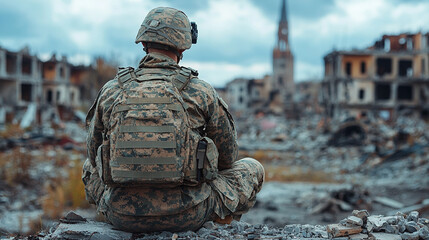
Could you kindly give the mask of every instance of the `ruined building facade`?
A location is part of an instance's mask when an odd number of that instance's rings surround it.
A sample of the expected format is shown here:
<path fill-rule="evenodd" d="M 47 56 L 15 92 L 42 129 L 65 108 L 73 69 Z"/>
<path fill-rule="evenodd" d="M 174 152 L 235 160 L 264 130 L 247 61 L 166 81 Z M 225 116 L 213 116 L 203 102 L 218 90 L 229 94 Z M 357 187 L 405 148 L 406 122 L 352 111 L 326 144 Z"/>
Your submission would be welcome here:
<path fill-rule="evenodd" d="M 325 69 L 325 75 L 322 85 L 323 102 L 330 117 L 358 116 L 370 114 L 388 119 L 394 119 L 399 112 L 405 112 L 419 114 L 427 117 L 429 108 L 429 33 L 423 34 L 419 32 L 414 34 L 385 35 L 372 46 L 366 49 L 346 51 L 332 51 L 324 57 Z"/>
<path fill-rule="evenodd" d="M 0 47 L 0 126 L 10 122 L 20 122 L 25 112 L 32 108 L 37 109 L 37 116 L 33 116 L 40 122 L 51 119 L 53 114 L 62 117 L 66 114 L 71 115 L 74 109 L 79 109 L 83 110 L 87 109 L 95 97 L 98 91 L 101 87 L 108 79 L 112 79 L 116 73 L 116 66 L 111 66 L 104 63 L 102 59 L 98 59 L 95 67 L 91 66 L 74 65 L 68 62 L 67 58 L 64 56 L 59 59 L 54 54 L 48 61 L 43 61 L 35 55 L 30 54 L 28 47 L 19 51 L 15 52 Z"/>

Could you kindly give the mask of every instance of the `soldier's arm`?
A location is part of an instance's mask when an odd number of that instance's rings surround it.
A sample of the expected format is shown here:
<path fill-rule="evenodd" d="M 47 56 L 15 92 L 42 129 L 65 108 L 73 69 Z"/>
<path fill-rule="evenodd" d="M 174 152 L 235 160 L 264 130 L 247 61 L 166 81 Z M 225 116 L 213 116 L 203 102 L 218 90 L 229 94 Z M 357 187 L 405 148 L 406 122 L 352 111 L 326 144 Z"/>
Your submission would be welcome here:
<path fill-rule="evenodd" d="M 100 90 L 97 97 L 88 113 L 86 118 L 87 138 L 87 154 L 92 166 L 94 167 L 96 166 L 95 161 L 96 156 L 98 147 L 102 144 L 102 140 L 103 140 L 102 136 L 104 129 L 102 118 L 102 110 L 100 104 L 100 98 L 102 90 Z"/>
<path fill-rule="evenodd" d="M 237 160 L 238 151 L 238 147 L 236 139 L 236 132 L 233 120 L 231 115 L 228 110 L 226 103 L 218 96 L 213 88 L 215 98 L 213 100 L 209 105 L 209 119 L 206 130 L 207 136 L 213 140 L 219 152 L 219 170 L 227 169 L 232 167 L 232 163 Z"/>

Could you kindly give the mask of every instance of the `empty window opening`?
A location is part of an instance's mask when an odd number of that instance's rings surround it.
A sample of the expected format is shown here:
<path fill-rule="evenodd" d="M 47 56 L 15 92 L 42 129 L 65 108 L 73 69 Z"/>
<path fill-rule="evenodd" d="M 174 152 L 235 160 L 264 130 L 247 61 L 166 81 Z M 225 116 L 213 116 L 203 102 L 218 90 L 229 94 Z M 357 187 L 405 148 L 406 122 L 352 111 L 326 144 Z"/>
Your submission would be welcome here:
<path fill-rule="evenodd" d="M 346 70 L 345 68 L 346 74 L 347 76 L 351 76 L 351 70 L 352 66 L 350 62 L 346 62 Z"/>
<path fill-rule="evenodd" d="M 390 52 L 390 39 L 386 38 L 385 40 L 384 38 L 384 51 L 388 52 L 389 50 Z"/>
<path fill-rule="evenodd" d="M 411 85 L 399 85 L 397 89 L 397 99 L 400 100 L 412 100 L 413 98 L 413 89 Z"/>
<path fill-rule="evenodd" d="M 423 86 L 420 90 L 420 100 L 421 102 L 425 102 L 427 98 L 426 97 L 425 90 Z"/>
<path fill-rule="evenodd" d="M 6 56 L 6 72 L 9 74 L 15 74 L 17 70 L 17 59 L 16 55 L 9 53 L 7 53 Z"/>
<path fill-rule="evenodd" d="M 375 89 L 375 99 L 378 100 L 389 100 L 391 96 L 391 88 L 390 84 L 382 83 L 378 83 L 380 84 L 376 84 Z"/>
<path fill-rule="evenodd" d="M 281 86 L 283 83 L 283 78 L 281 77 L 278 78 L 278 82 Z"/>
<path fill-rule="evenodd" d="M 365 89 L 362 89 L 362 87 L 359 91 L 359 99 L 362 100 L 365 98 Z"/>
<path fill-rule="evenodd" d="M 407 38 L 407 50 L 412 50 L 413 48 L 413 43 L 412 38 Z"/>
<path fill-rule="evenodd" d="M 65 74 L 64 67 L 61 66 L 59 69 L 60 73 L 60 75 L 63 79 L 65 76 Z"/>
<path fill-rule="evenodd" d="M 42 77 L 45 79 L 49 80 L 53 80 L 55 77 L 55 70 L 54 68 L 55 64 L 51 62 L 47 62 L 42 64 Z"/>
<path fill-rule="evenodd" d="M 360 67 L 361 74 L 365 74 L 366 72 L 366 63 L 363 61 L 362 60 Z"/>
<path fill-rule="evenodd" d="M 32 72 L 32 62 L 30 57 L 26 56 L 24 56 L 22 60 L 22 73 L 25 74 L 30 75 Z"/>
<path fill-rule="evenodd" d="M 238 101 L 241 105 L 243 102 L 243 97 L 241 95 L 238 100 Z"/>
<path fill-rule="evenodd" d="M 399 76 L 404 76 L 402 77 L 408 76 L 408 77 L 412 76 L 412 61 L 410 60 L 399 60 Z"/>
<path fill-rule="evenodd" d="M 392 71 L 392 59 L 388 58 L 378 58 L 377 61 L 377 74 L 378 76 L 382 76 L 386 74 L 390 74 Z"/>
<path fill-rule="evenodd" d="M 52 103 L 53 101 L 53 94 L 52 90 L 48 90 L 47 93 L 46 101 L 49 103 Z"/>
<path fill-rule="evenodd" d="M 421 59 L 421 74 L 424 75 L 425 75 L 425 59 Z"/>
<path fill-rule="evenodd" d="M 21 87 L 21 98 L 23 101 L 30 102 L 32 99 L 32 85 L 30 84 L 22 84 Z"/>
<path fill-rule="evenodd" d="M 56 102 L 58 103 L 60 100 L 60 92 L 58 89 L 56 97 Z"/>

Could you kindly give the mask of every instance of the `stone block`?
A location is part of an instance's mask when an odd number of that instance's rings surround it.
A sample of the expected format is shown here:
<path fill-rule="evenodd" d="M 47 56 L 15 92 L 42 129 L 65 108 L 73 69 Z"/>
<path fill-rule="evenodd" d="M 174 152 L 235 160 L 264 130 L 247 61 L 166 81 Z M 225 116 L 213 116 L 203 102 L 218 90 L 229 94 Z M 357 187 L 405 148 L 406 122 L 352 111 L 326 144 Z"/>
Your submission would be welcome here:
<path fill-rule="evenodd" d="M 360 234 L 356 234 L 350 235 L 348 236 L 350 240 L 358 240 L 367 239 L 368 237 L 368 235 L 366 234 L 358 233 Z"/>
<path fill-rule="evenodd" d="M 417 232 L 420 228 L 415 221 L 408 221 L 410 222 L 406 222 L 405 225 L 407 231 L 411 233 Z"/>
<path fill-rule="evenodd" d="M 396 234 L 382 233 L 372 233 L 371 236 L 376 240 L 401 240 L 401 236 Z"/>
<path fill-rule="evenodd" d="M 367 210 L 353 210 L 352 215 L 361 219 L 364 220 L 368 217 L 369 217 L 369 214 Z"/>
<path fill-rule="evenodd" d="M 406 233 L 402 233 L 401 236 L 403 240 L 419 240 L 420 237 L 418 232 L 411 233 L 405 232 Z"/>
<path fill-rule="evenodd" d="M 337 224 L 332 224 L 327 226 L 327 231 L 330 237 L 340 237 L 347 236 L 355 234 L 362 232 L 362 228 L 359 226 L 352 227 L 348 227 Z"/>
<path fill-rule="evenodd" d="M 355 216 L 350 216 L 346 219 L 347 223 L 357 226 L 361 226 L 363 225 L 363 221 L 362 219 Z"/>
<path fill-rule="evenodd" d="M 407 218 L 408 222 L 409 221 L 417 222 L 419 217 L 419 212 L 417 211 L 413 211 L 411 212 L 410 212 Z"/>

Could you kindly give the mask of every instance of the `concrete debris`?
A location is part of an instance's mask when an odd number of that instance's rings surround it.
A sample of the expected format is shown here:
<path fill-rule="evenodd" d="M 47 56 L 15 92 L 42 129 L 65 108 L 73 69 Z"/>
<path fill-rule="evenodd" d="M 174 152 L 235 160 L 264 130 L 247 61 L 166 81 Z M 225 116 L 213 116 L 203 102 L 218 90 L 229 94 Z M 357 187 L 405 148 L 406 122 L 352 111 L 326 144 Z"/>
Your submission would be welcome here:
<path fill-rule="evenodd" d="M 369 216 L 366 210 L 354 210 L 352 216 L 347 217 L 350 226 L 344 226 L 341 224 L 331 224 L 327 226 L 294 224 L 281 227 L 272 227 L 262 224 L 253 225 L 240 221 L 234 221 L 229 225 L 225 225 L 212 222 L 208 222 L 196 232 L 191 231 L 175 233 L 165 232 L 133 234 L 116 230 L 109 224 L 101 222 L 87 221 L 89 222 L 79 222 L 74 224 L 63 222 L 59 224 L 53 232 L 47 234 L 42 238 L 34 238 L 37 239 L 82 239 L 91 237 L 91 239 L 179 239 L 368 239 L 383 240 L 408 239 L 425 240 L 429 239 L 429 227 L 421 223 L 419 231 L 408 231 L 408 229 L 404 232 L 386 232 L 383 226 L 388 226 L 397 229 L 398 224 L 409 223 L 407 216 Z M 374 224 L 375 228 L 369 229 L 367 224 Z M 419 220 L 418 218 L 411 222 L 418 225 Z M 367 222 L 362 220 L 368 218 Z"/>
<path fill-rule="evenodd" d="M 392 199 L 384 197 L 383 197 L 378 196 L 374 198 L 373 201 L 384 205 L 392 208 L 399 209 L 404 207 L 404 204 L 401 203 Z"/>
<path fill-rule="evenodd" d="M 363 144 L 366 138 L 366 132 L 363 127 L 359 122 L 355 121 L 350 121 L 352 122 L 347 122 L 345 123 L 332 135 L 327 144 L 330 146 L 334 146 L 338 147 L 343 146 L 359 146 Z"/>
<path fill-rule="evenodd" d="M 352 215 L 361 219 L 362 219 L 363 222 L 366 222 L 368 217 L 369 217 L 369 214 L 367 210 L 353 210 L 352 213 Z"/>
<path fill-rule="evenodd" d="M 406 213 L 421 211 L 425 211 L 429 210 L 429 199 L 424 199 L 426 200 L 421 201 L 421 203 L 413 205 L 406 207 L 403 208 L 398 210 L 398 211 Z M 390 214 L 394 213 L 392 212 L 394 211 L 390 212 L 388 213 Z"/>
<path fill-rule="evenodd" d="M 344 226 L 340 224 L 331 224 L 333 225 L 328 225 L 327 228 L 328 235 L 331 237 L 342 237 L 357 234 L 361 232 L 362 232 L 363 229 L 359 226 Z"/>
<path fill-rule="evenodd" d="M 372 233 L 371 236 L 376 240 L 400 240 L 402 239 L 400 235 L 387 233 Z"/>
<path fill-rule="evenodd" d="M 86 222 L 87 220 L 81 216 L 72 211 L 71 211 L 67 213 L 65 217 L 60 219 L 60 222 L 70 224 Z"/>

